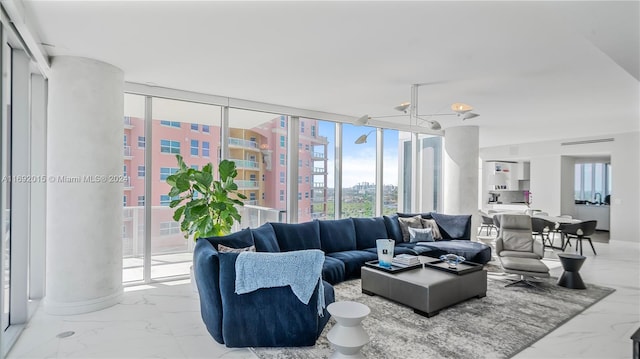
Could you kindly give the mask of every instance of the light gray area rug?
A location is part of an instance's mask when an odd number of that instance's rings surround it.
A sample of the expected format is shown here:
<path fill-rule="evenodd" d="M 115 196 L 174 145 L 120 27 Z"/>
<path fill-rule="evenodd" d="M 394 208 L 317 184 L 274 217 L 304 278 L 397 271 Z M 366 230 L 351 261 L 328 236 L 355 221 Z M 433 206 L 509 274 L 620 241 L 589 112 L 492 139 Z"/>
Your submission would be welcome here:
<path fill-rule="evenodd" d="M 361 280 L 352 280 L 335 285 L 336 301 L 350 300 L 369 305 L 372 313 L 362 322 L 372 341 L 361 350 L 367 358 L 507 358 L 513 356 L 587 308 L 613 292 L 613 289 L 592 285 L 585 290 L 572 290 L 555 285 L 555 277 L 542 282 L 539 289 L 514 286 L 505 288 L 506 281 L 489 278 L 487 297 L 480 299 L 472 299 L 443 310 L 436 316 L 428 318 L 416 314 L 409 308 L 377 296 L 369 296 L 361 293 Z M 255 353 L 261 358 L 327 358 L 333 353 L 325 335 L 336 322 L 331 318 L 314 347 L 294 348 L 254 348 Z"/>

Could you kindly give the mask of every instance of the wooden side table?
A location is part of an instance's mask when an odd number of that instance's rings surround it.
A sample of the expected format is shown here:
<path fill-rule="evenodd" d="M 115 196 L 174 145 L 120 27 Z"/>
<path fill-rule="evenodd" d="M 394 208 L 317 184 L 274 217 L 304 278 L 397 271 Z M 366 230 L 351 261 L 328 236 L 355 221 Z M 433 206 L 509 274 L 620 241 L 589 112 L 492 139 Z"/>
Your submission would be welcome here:
<path fill-rule="evenodd" d="M 370 308 L 363 304 L 351 301 L 340 301 L 332 303 L 327 307 L 327 311 L 333 316 L 337 323 L 334 326 L 327 334 L 327 338 L 331 345 L 335 350 L 330 358 L 365 358 L 360 351 L 370 340 L 369 336 L 361 325 L 362 320 L 370 314 Z"/>

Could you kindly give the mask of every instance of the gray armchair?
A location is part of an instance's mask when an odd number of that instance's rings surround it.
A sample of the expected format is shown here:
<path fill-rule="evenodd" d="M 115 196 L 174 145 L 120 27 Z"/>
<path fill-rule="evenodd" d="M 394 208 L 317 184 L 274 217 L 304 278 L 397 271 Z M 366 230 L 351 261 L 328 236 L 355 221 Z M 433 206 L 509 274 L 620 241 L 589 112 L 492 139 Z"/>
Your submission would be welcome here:
<path fill-rule="evenodd" d="M 507 285 L 524 284 L 535 287 L 535 284 L 526 279 L 528 277 L 549 278 L 549 269 L 541 260 L 544 255 L 544 247 L 542 241 L 533 238 L 532 233 L 531 217 L 527 215 L 511 214 L 501 214 L 499 217 L 500 228 L 499 235 L 496 241 L 496 252 L 505 272 L 520 275 L 519 279 Z"/>

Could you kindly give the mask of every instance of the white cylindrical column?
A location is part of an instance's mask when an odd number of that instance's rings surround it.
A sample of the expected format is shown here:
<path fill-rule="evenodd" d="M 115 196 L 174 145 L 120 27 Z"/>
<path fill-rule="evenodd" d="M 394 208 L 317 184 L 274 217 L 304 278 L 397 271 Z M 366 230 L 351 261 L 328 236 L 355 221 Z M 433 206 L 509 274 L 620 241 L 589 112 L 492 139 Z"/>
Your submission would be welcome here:
<path fill-rule="evenodd" d="M 123 94 L 124 76 L 121 70 L 109 64 L 90 59 L 74 57 L 57 57 L 52 60 L 49 82 L 47 142 L 47 161 L 46 294 L 44 302 L 45 310 L 52 314 L 78 314 L 102 309 L 117 304 L 122 294 L 122 228 L 123 184 L 120 177 L 123 173 Z"/>
<path fill-rule="evenodd" d="M 444 192 L 444 214 L 472 214 L 472 221 L 471 238 L 475 240 L 476 230 L 480 222 L 477 213 L 478 200 L 479 142 L 479 128 L 475 126 L 448 127 L 445 131 Z"/>

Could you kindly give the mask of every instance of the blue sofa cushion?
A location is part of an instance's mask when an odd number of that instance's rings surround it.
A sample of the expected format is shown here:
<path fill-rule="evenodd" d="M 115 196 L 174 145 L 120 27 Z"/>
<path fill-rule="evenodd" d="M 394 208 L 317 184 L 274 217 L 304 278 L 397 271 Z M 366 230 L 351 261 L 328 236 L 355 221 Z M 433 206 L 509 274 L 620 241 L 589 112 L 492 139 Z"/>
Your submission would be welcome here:
<path fill-rule="evenodd" d="M 279 247 L 281 251 L 287 251 L 313 249 L 321 249 L 319 229 L 319 225 L 318 221 L 312 221 L 298 224 L 277 223 L 275 222 L 271 224 L 276 234 Z"/>
<path fill-rule="evenodd" d="M 322 272 L 322 276 L 323 280 L 331 284 L 336 284 L 341 282 L 346 279 L 345 274 L 345 266 L 343 262 L 335 258 L 329 256 L 325 256 L 325 260 L 323 266 Z"/>
<path fill-rule="evenodd" d="M 193 262 L 194 274 L 197 287 L 200 294 L 200 308 L 201 316 L 210 335 L 220 344 L 224 344 L 222 325 L 222 302 L 220 294 L 219 271 L 219 263 L 218 254 L 216 249 L 209 239 L 205 238 L 200 238 L 196 243 L 193 254 Z"/>
<path fill-rule="evenodd" d="M 377 253 L 372 253 L 367 251 L 361 250 L 353 250 L 351 251 L 344 251 L 332 253 L 327 254 L 328 257 L 332 257 L 337 259 L 343 262 L 345 266 L 345 279 L 354 278 L 359 278 L 361 275 L 361 268 L 366 261 L 377 260 Z"/>
<path fill-rule="evenodd" d="M 278 347 L 313 346 L 330 316 L 325 308 L 322 318 L 317 315 L 317 302 L 318 289 L 317 286 L 308 304 L 303 304 L 292 291 L 289 286 L 270 288 L 264 288 L 248 293 L 240 295 L 235 293 L 235 263 L 238 253 L 220 253 L 220 296 L 224 305 L 222 309 L 222 330 L 225 346 L 230 347 Z M 326 306 L 334 301 L 334 293 L 329 283 L 323 282 L 325 293 L 325 300 Z"/>
<path fill-rule="evenodd" d="M 398 217 L 403 218 L 413 217 L 417 215 L 420 215 L 422 218 L 427 219 L 432 219 L 432 213 L 436 213 L 435 212 L 417 213 L 413 214 L 407 213 L 401 213 L 399 212 L 397 213 Z"/>
<path fill-rule="evenodd" d="M 451 240 L 449 241 L 425 242 L 415 247 L 427 246 L 445 253 L 441 254 L 451 253 L 462 256 L 468 261 L 481 264 L 485 264 L 491 260 L 491 247 L 482 243 L 465 240 Z M 430 252 L 429 257 L 437 253 Z"/>
<path fill-rule="evenodd" d="M 356 249 L 362 249 L 376 247 L 376 239 L 385 239 L 389 238 L 385 224 L 382 217 L 375 217 L 373 218 L 352 218 L 355 227 L 356 235 Z"/>
<path fill-rule="evenodd" d="M 275 231 L 270 223 L 265 223 L 259 227 L 251 230 L 253 237 L 256 249 L 256 251 L 261 252 L 280 252 L 280 248 L 278 244 Z"/>
<path fill-rule="evenodd" d="M 356 232 L 352 219 L 341 219 L 339 220 L 326 220 L 318 221 L 319 225 L 321 248 L 325 253 L 329 253 L 356 249 Z"/>
<path fill-rule="evenodd" d="M 471 232 L 471 215 L 451 215 L 435 213 L 431 213 L 432 216 L 436 221 L 440 230 L 443 239 L 459 239 L 470 240 Z"/>
<path fill-rule="evenodd" d="M 385 215 L 383 218 L 387 232 L 388 238 L 392 239 L 398 244 L 403 242 L 403 236 L 401 228 L 398 219 L 398 215 L 393 215 L 389 216 Z"/>
<path fill-rule="evenodd" d="M 219 244 L 232 248 L 245 248 L 254 245 L 254 239 L 251 230 L 248 228 L 223 236 L 212 237 L 206 238 L 214 247 L 217 251 Z"/>

